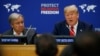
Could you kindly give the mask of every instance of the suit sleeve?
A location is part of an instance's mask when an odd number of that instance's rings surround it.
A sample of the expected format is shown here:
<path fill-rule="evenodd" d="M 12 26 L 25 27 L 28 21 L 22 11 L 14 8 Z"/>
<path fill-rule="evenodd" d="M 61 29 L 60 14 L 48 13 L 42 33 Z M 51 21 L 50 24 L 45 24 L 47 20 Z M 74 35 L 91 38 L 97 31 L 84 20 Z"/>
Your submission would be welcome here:
<path fill-rule="evenodd" d="M 93 31 L 95 31 L 94 27 L 92 26 L 94 25 L 90 25 L 88 30 Z"/>
<path fill-rule="evenodd" d="M 36 35 L 36 31 L 32 29 L 28 32 L 27 36 L 27 40 L 28 44 L 33 44 L 34 43 L 34 39 Z"/>
<path fill-rule="evenodd" d="M 55 35 L 58 35 L 58 30 L 57 23 L 54 27 L 53 32 L 51 32 Z"/>

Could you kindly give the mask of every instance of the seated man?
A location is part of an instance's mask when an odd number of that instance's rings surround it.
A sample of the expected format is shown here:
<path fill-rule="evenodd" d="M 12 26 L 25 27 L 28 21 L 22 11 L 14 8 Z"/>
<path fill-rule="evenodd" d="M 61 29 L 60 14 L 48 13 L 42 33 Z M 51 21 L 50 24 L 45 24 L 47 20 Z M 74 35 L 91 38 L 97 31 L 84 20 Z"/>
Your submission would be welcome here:
<path fill-rule="evenodd" d="M 74 5 L 68 5 L 70 6 L 66 6 L 64 9 L 65 20 L 61 22 L 56 24 L 53 32 L 54 35 L 65 35 L 76 36 L 78 33 L 89 30 L 93 30 L 93 26 L 85 23 L 79 20 L 79 13 L 78 8 Z"/>
<path fill-rule="evenodd" d="M 24 23 L 24 19 L 22 15 L 18 13 L 12 13 L 9 17 L 9 21 L 11 28 L 11 29 L 7 31 L 2 35 L 11 35 L 20 36 L 27 35 L 27 42 L 30 43 L 31 43 L 34 36 L 36 35 L 35 30 L 29 29 L 25 29 Z"/>
<path fill-rule="evenodd" d="M 39 35 L 41 36 L 37 37 L 36 42 L 36 52 L 38 56 L 56 56 L 56 55 L 58 51 L 57 44 L 55 38 L 53 36 L 46 34 L 42 34 L 44 35 Z"/>

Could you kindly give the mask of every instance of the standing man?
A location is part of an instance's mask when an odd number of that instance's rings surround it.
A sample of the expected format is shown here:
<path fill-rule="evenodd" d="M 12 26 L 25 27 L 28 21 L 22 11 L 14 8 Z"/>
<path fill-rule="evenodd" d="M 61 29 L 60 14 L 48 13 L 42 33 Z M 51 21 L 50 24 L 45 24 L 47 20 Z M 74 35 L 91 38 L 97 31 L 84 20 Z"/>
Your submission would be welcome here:
<path fill-rule="evenodd" d="M 78 8 L 74 5 L 68 5 L 70 6 L 66 6 L 64 9 L 65 20 L 56 24 L 53 32 L 54 35 L 63 35 L 76 36 L 78 33 L 89 30 L 93 30 L 93 26 L 85 23 L 79 20 L 79 13 Z"/>
<path fill-rule="evenodd" d="M 15 36 L 22 36 L 25 35 L 27 33 L 27 41 L 28 41 L 28 43 L 31 43 L 32 39 L 36 35 L 35 30 L 33 30 L 32 29 L 28 31 L 28 29 L 25 29 L 25 26 L 24 26 L 24 19 L 23 16 L 20 14 L 19 13 L 13 13 L 9 16 L 9 23 L 10 23 L 11 29 L 4 33 L 4 35 L 15 35 Z M 28 32 L 27 31 L 28 31 Z"/>

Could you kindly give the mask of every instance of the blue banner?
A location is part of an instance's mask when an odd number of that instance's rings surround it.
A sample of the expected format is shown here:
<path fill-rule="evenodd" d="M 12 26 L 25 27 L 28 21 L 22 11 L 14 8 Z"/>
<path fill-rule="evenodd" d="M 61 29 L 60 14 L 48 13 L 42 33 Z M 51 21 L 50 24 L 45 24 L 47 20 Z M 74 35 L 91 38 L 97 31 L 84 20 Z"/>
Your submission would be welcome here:
<path fill-rule="evenodd" d="M 78 7 L 79 11 L 79 17 L 80 15 L 79 19 L 93 25 L 97 31 L 98 29 L 99 31 L 100 25 L 100 10 L 99 12 L 100 8 L 100 0 L 0 0 L 0 33 L 6 32 L 5 31 L 10 29 L 10 25 L 8 21 L 8 18 L 11 13 L 16 12 L 20 13 L 24 16 L 25 22 L 25 27 L 30 27 L 28 26 L 32 25 L 32 27 L 36 29 L 37 33 L 51 33 L 53 30 L 55 23 L 59 22 L 65 19 L 64 16 L 64 8 L 65 6 L 74 4 Z"/>

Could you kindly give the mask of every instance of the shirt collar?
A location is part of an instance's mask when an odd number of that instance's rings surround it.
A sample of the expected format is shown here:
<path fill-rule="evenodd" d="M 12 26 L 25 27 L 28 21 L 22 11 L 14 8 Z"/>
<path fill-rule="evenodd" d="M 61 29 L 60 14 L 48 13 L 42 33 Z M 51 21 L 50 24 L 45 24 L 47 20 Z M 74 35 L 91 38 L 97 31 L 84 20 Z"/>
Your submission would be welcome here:
<path fill-rule="evenodd" d="M 23 33 L 22 32 L 18 35 L 17 34 L 13 29 L 13 35 L 17 36 L 23 36 Z"/>
<path fill-rule="evenodd" d="M 73 26 L 75 30 L 76 28 L 77 30 L 78 22 Z M 69 29 L 71 27 L 69 24 Z"/>
<path fill-rule="evenodd" d="M 78 22 L 73 26 L 75 30 L 76 28 L 77 30 Z M 69 28 L 72 26 L 66 24 L 66 27 Z"/>

